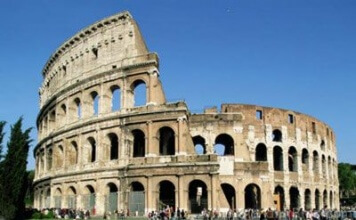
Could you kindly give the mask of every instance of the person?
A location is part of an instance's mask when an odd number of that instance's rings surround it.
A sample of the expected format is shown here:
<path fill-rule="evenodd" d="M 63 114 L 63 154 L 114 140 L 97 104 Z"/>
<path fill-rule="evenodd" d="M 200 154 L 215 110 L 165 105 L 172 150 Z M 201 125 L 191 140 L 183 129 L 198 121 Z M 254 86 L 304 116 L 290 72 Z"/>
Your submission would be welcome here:
<path fill-rule="evenodd" d="M 294 212 L 292 207 L 289 211 L 288 218 L 290 220 L 292 220 L 294 216 Z"/>
<path fill-rule="evenodd" d="M 320 218 L 320 216 L 317 210 L 315 209 L 314 208 L 312 215 L 312 220 L 319 220 Z"/>
<path fill-rule="evenodd" d="M 260 220 L 265 220 L 266 218 L 264 210 L 262 210 L 261 209 Z"/>

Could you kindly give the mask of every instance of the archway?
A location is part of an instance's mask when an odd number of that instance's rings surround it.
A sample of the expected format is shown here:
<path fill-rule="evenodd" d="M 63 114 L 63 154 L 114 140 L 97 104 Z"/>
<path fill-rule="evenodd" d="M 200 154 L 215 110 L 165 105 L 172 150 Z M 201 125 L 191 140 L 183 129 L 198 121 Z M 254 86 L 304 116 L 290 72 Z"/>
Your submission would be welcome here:
<path fill-rule="evenodd" d="M 144 157 L 145 155 L 145 135 L 142 130 L 136 129 L 132 131 L 133 139 L 134 137 L 133 144 L 133 157 Z"/>
<path fill-rule="evenodd" d="M 267 148 L 265 144 L 261 143 L 257 145 L 255 155 L 255 161 L 267 161 Z"/>
<path fill-rule="evenodd" d="M 326 190 L 324 190 L 323 195 L 323 206 L 326 207 L 327 207 L 328 203 L 328 197 L 327 199 L 328 195 L 328 194 Z"/>
<path fill-rule="evenodd" d="M 113 213 L 118 210 L 118 190 L 117 186 L 113 183 L 108 183 L 107 186 L 106 207 L 106 211 Z"/>
<path fill-rule="evenodd" d="M 290 199 L 290 209 L 298 209 L 300 205 L 300 198 L 299 191 L 297 187 L 291 187 L 289 191 Z"/>
<path fill-rule="evenodd" d="M 276 186 L 274 190 L 274 203 L 276 207 L 277 212 L 278 211 L 282 211 L 284 210 L 285 198 L 284 191 L 283 187 L 279 186 Z"/>
<path fill-rule="evenodd" d="M 195 152 L 200 155 L 205 154 L 206 154 L 206 145 L 205 140 L 202 136 L 198 135 L 199 136 L 194 136 L 193 139 L 193 143 L 195 148 Z"/>
<path fill-rule="evenodd" d="M 160 155 L 174 155 L 175 153 L 175 135 L 174 130 L 169 127 L 163 127 L 159 129 L 159 145 Z"/>
<path fill-rule="evenodd" d="M 234 155 L 234 141 L 232 137 L 230 135 L 226 134 L 221 134 L 216 137 L 214 147 L 215 153 L 222 156 Z"/>
<path fill-rule="evenodd" d="M 131 85 L 131 89 L 133 93 L 133 106 L 141 106 L 146 105 L 146 85 L 144 81 L 142 80 L 137 80 Z"/>
<path fill-rule="evenodd" d="M 272 136 L 272 140 L 275 142 L 282 142 L 282 133 L 279 129 L 275 129 L 274 131 L 273 129 Z"/>
<path fill-rule="evenodd" d="M 111 133 L 107 135 L 109 136 L 108 137 L 110 142 L 110 160 L 114 160 L 118 159 L 119 153 L 119 148 L 118 150 L 119 146 L 118 137 L 116 134 L 112 133 Z"/>
<path fill-rule="evenodd" d="M 246 186 L 244 191 L 245 193 L 245 209 L 260 209 L 261 205 L 261 192 L 259 186 L 255 184 L 250 184 Z"/>
<path fill-rule="evenodd" d="M 72 186 L 68 188 L 67 193 L 67 205 L 69 209 L 76 209 L 76 197 L 77 193 L 75 188 Z"/>
<path fill-rule="evenodd" d="M 176 205 L 175 202 L 175 188 L 174 184 L 169 181 L 165 180 L 166 181 L 161 181 L 159 184 L 159 206 L 160 210 L 164 209 L 168 207 L 173 207 L 174 209 Z"/>
<path fill-rule="evenodd" d="M 288 167 L 290 172 L 297 172 L 298 165 L 297 162 L 298 161 L 297 158 L 297 152 L 295 148 L 295 146 L 294 148 L 293 146 L 289 148 L 288 153 Z"/>
<path fill-rule="evenodd" d="M 131 189 L 129 195 L 129 205 L 130 215 L 133 216 L 140 215 L 138 216 L 143 216 L 145 213 L 145 195 L 144 186 L 139 182 L 132 182 L 130 186 Z"/>
<path fill-rule="evenodd" d="M 94 188 L 90 185 L 87 185 L 84 190 L 84 194 L 82 196 L 82 200 L 84 208 L 84 209 L 89 210 L 91 214 L 95 214 L 95 205 L 96 201 L 95 192 Z"/>
<path fill-rule="evenodd" d="M 224 194 L 228 207 L 226 207 L 226 208 L 234 210 L 236 207 L 236 193 L 234 187 L 231 185 L 226 183 L 222 183 L 221 186 L 222 191 Z M 222 204 L 225 204 L 223 203 L 225 202 L 221 201 Z"/>
<path fill-rule="evenodd" d="M 189 203 L 191 213 L 194 214 L 201 213 L 202 210 L 208 208 L 208 202 L 207 187 L 205 183 L 203 181 L 199 180 L 193 180 L 189 185 L 189 198 L 188 205 Z"/>
<path fill-rule="evenodd" d="M 304 206 L 305 210 L 310 210 L 312 209 L 311 204 L 311 193 L 310 189 L 306 189 L 305 192 L 305 197 L 304 204 L 305 202 Z"/>
<path fill-rule="evenodd" d="M 304 148 L 302 151 L 302 163 L 303 171 L 308 171 L 309 169 L 309 154 L 308 150 Z"/>
<path fill-rule="evenodd" d="M 55 191 L 54 195 L 53 199 L 54 197 L 54 208 L 61 208 L 62 206 L 61 207 L 62 197 L 62 192 L 60 188 L 57 188 Z"/>
<path fill-rule="evenodd" d="M 277 171 L 282 171 L 283 169 L 283 151 L 281 147 L 277 146 L 276 145 L 273 149 L 273 158 L 274 170 Z"/>

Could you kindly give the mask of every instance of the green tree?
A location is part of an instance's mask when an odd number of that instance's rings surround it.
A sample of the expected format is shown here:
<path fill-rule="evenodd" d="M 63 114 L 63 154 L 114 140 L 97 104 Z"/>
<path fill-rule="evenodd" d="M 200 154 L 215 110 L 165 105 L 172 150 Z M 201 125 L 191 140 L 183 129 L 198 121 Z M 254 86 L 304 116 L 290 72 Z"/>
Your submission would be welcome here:
<path fill-rule="evenodd" d="M 351 165 L 346 163 L 339 163 L 338 166 L 338 170 L 339 182 L 340 192 L 345 195 L 348 196 L 349 192 L 356 189 L 356 175 L 354 171 L 352 169 Z"/>
<path fill-rule="evenodd" d="M 7 153 L 4 159 L 1 163 L 0 174 L 0 186 L 1 184 L 0 193 L 0 214 L 6 219 L 23 219 L 25 210 L 25 204 L 24 200 L 26 192 L 28 182 L 27 181 L 27 173 L 26 168 L 27 162 L 27 158 L 31 140 L 30 135 L 31 128 L 22 131 L 22 116 L 11 128 L 10 138 L 7 144 Z"/>

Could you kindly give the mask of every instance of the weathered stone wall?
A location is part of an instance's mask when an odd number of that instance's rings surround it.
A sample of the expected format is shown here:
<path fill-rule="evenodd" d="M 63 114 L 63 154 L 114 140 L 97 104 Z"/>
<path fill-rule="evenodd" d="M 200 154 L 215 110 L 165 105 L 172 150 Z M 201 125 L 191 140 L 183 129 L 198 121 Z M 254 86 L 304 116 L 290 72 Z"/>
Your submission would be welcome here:
<path fill-rule="evenodd" d="M 315 203 L 319 198 L 319 207 L 325 204 L 338 209 L 337 159 L 334 134 L 330 127 L 317 119 L 296 112 L 280 109 L 249 105 L 223 104 L 220 113 L 215 108 L 207 109 L 201 114 L 190 114 L 185 102 L 167 103 L 160 80 L 158 55 L 148 52 L 136 23 L 127 11 L 100 21 L 84 29 L 63 44 L 50 58 L 43 70 L 44 80 L 40 90 L 40 111 L 37 119 L 38 131 L 38 143 L 34 150 L 36 161 L 35 184 L 35 207 L 89 208 L 94 215 L 102 215 L 115 200 L 114 210 L 126 210 L 131 208 L 131 196 L 136 193 L 143 195 L 143 213 L 161 208 L 167 204 L 193 212 L 201 211 L 203 207 L 223 212 L 231 208 L 262 208 L 317 207 Z M 139 107 L 136 102 L 136 89 L 140 84 L 145 86 L 145 103 Z M 282 187 L 284 206 L 275 207 L 274 199 Z M 201 206 L 196 206 L 197 196 L 201 196 Z M 115 101 L 115 94 L 119 91 L 119 98 Z M 203 191 L 201 195 L 197 195 L 198 188 Z M 113 108 L 120 102 L 119 108 Z M 297 188 L 298 194 L 293 194 Z"/>

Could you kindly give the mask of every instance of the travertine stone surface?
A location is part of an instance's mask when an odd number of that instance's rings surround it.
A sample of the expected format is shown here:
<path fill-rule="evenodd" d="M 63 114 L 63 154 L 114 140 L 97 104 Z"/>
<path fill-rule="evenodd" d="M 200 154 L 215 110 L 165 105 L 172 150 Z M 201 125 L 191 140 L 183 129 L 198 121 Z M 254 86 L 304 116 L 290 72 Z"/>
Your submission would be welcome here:
<path fill-rule="evenodd" d="M 148 51 L 136 23 L 127 11 L 104 19 L 82 30 L 65 42 L 53 53 L 43 69 L 43 83 L 40 89 L 40 111 L 37 118 L 38 134 L 38 143 L 34 151 L 36 160 L 35 189 L 35 208 L 54 207 L 88 209 L 95 215 L 101 215 L 105 212 L 124 209 L 126 214 L 135 215 L 134 202 L 140 202 L 139 215 L 171 205 L 195 214 L 205 208 L 224 212 L 229 209 L 258 208 L 310 208 L 326 206 L 333 208 L 339 208 L 339 197 L 337 169 L 337 153 L 334 133 L 328 125 L 310 116 L 288 110 L 251 105 L 223 104 L 219 113 L 216 107 L 207 109 L 201 114 L 191 114 L 184 102 L 167 103 L 160 79 L 158 55 Z M 140 85 L 145 85 L 145 105 L 135 106 L 135 88 Z M 115 93 L 119 91 L 119 98 L 115 99 Z M 136 193 L 141 199 L 134 201 Z M 200 206 L 196 204 L 200 197 Z"/>

